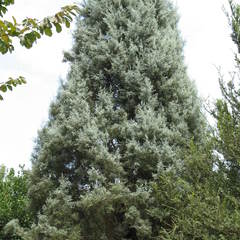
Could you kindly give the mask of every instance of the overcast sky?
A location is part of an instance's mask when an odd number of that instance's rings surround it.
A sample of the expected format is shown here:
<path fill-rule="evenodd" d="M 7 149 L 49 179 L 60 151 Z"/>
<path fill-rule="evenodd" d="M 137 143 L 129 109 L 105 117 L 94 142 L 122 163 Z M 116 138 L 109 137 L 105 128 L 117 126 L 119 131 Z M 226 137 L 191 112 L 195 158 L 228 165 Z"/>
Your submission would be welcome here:
<path fill-rule="evenodd" d="M 4 95 L 5 100 L 0 103 L 0 164 L 4 164 L 8 167 L 16 167 L 20 164 L 24 164 L 30 168 L 30 158 L 37 132 L 48 118 L 48 111 L 49 105 L 56 94 L 60 78 L 64 79 L 68 70 L 68 64 L 62 63 L 63 51 L 71 48 L 72 43 L 71 30 L 67 29 L 60 34 L 55 35 L 51 38 L 43 37 L 32 49 L 27 50 L 17 46 L 14 53 L 2 56 L 0 54 L 0 64 L 1 82 L 10 76 L 15 77 L 21 75 L 27 78 L 27 85 L 18 87 L 13 91 Z M 185 60 L 190 78 L 195 81 L 200 95 L 205 98 L 208 97 L 215 98 L 219 96 L 218 77 L 216 66 L 222 66 L 225 72 L 231 70 L 234 48 L 230 39 L 230 30 L 225 16 L 222 9 L 223 5 L 227 6 L 227 0 L 174 0 L 178 7 L 181 18 L 179 25 L 185 44 Z M 61 6 L 72 3 L 72 0 L 43 0 L 39 1 L 25 0 L 17 0 L 13 8 L 9 8 L 9 16 L 14 15 L 19 20 L 26 16 L 40 18 L 50 15 L 59 10 Z"/>

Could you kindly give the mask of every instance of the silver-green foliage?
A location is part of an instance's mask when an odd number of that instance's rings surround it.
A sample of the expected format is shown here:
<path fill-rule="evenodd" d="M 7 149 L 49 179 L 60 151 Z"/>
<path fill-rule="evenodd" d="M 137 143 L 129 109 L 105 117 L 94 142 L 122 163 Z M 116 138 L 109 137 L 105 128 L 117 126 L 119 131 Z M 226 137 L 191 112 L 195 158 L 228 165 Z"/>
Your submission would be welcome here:
<path fill-rule="evenodd" d="M 38 240 L 42 239 L 61 240 L 80 240 L 81 236 L 80 229 L 73 224 L 78 220 L 77 213 L 74 213 L 74 203 L 72 200 L 70 195 L 68 195 L 69 191 L 69 182 L 62 178 L 60 181 L 60 186 L 55 190 L 51 193 L 42 209 L 42 211 L 38 216 L 38 223 L 32 225 L 30 229 L 27 230 L 19 225 L 19 220 L 14 219 L 8 223 L 5 227 L 5 232 L 11 232 L 13 231 L 24 240 Z"/>
<path fill-rule="evenodd" d="M 44 211 L 43 207 L 50 195 L 59 185 L 59 180 L 62 175 L 70 182 L 70 194 L 80 221 L 71 226 L 81 228 L 83 239 L 150 239 L 156 235 L 161 226 L 150 217 L 148 210 L 153 202 L 151 195 L 152 187 L 151 183 L 161 173 L 170 169 L 178 170 L 182 164 L 182 153 L 190 139 L 198 142 L 201 138 L 203 123 L 200 111 L 200 105 L 194 86 L 187 76 L 182 53 L 183 45 L 177 27 L 178 17 L 172 4 L 166 0 L 89 0 L 83 4 L 74 36 L 75 41 L 72 51 L 65 54 L 65 59 L 71 62 L 71 69 L 68 75 L 68 81 L 62 86 L 56 99 L 51 105 L 49 121 L 39 134 L 32 160 L 33 166 L 30 193 L 33 212 Z"/>

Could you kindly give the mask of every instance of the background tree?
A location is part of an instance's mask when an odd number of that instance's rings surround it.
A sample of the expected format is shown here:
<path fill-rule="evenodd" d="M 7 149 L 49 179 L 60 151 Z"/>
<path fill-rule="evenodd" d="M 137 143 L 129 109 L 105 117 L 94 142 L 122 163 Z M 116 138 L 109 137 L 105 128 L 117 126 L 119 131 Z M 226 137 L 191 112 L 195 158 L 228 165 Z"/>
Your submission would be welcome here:
<path fill-rule="evenodd" d="M 236 68 L 234 72 L 232 72 L 230 76 L 230 80 L 226 83 L 223 76 L 220 74 L 219 80 L 220 86 L 221 92 L 222 90 L 223 99 L 219 99 L 216 104 L 214 111 L 211 111 L 217 122 L 217 128 L 215 134 L 216 149 L 221 157 L 219 160 L 219 168 L 226 173 L 228 183 L 226 187 L 236 196 L 238 196 L 240 191 L 239 187 L 240 179 L 239 170 L 240 172 L 240 152 L 239 148 L 240 140 L 240 95 L 239 82 L 240 80 L 239 75 L 240 63 L 239 59 L 240 47 L 240 5 L 233 2 L 229 0 L 231 12 L 228 16 L 230 24 L 232 28 L 232 39 L 236 46 L 238 51 L 235 55 L 235 64 Z"/>
<path fill-rule="evenodd" d="M 73 16 L 75 16 L 79 9 L 76 5 L 69 5 L 64 7 L 58 12 L 53 16 L 46 17 L 40 21 L 34 18 L 26 18 L 19 24 L 13 15 L 12 21 L 8 21 L 4 19 L 4 15 L 7 11 L 9 6 L 14 4 L 14 0 L 6 0 L 0 2 L 0 53 L 3 54 L 14 51 L 13 39 L 15 38 L 19 39 L 20 44 L 28 49 L 32 47 L 34 43 L 44 35 L 51 37 L 53 33 L 53 29 L 54 27 L 57 33 L 62 32 L 62 24 L 69 28 L 70 24 L 73 20 Z M 6 92 L 7 90 L 11 90 L 18 85 L 24 84 L 26 83 L 25 78 L 21 76 L 15 79 L 10 77 L 8 81 L 0 82 L 0 92 Z M 4 100 L 1 94 L 0 95 L 0 100 Z"/>
<path fill-rule="evenodd" d="M 221 239 L 224 240 L 231 239 L 235 240 L 239 239 L 240 209 L 239 199 L 230 192 L 226 184 L 226 178 L 225 173 L 221 170 L 216 171 L 216 164 L 220 161 L 213 152 L 214 146 L 215 145 L 211 138 L 207 138 L 205 145 L 197 146 L 191 142 L 189 148 L 186 152 L 183 165 L 181 169 L 177 174 L 173 171 L 163 172 L 153 184 L 153 191 L 152 195 L 154 200 L 149 209 L 149 213 L 156 222 L 160 222 L 163 228 L 156 227 L 159 239 L 170 240 L 185 240 L 198 239 L 202 240 L 206 239 L 213 240 Z"/>
<path fill-rule="evenodd" d="M 7 170 L 3 165 L 0 168 L 0 226 L 0 239 L 7 240 L 19 239 L 19 237 L 15 236 L 10 233 L 6 234 L 4 231 L 4 227 L 10 220 L 18 218 L 19 222 L 22 227 L 30 227 L 33 219 L 31 214 L 28 208 L 29 203 L 29 199 L 27 195 L 28 187 L 27 188 L 28 178 L 28 173 L 22 169 L 16 174 L 14 169 Z"/>
<path fill-rule="evenodd" d="M 159 221 L 168 222 L 164 230 L 162 239 L 220 239 L 239 239 L 239 223 L 240 219 L 239 190 L 239 186 L 240 154 L 239 150 L 240 136 L 240 107 L 239 72 L 240 26 L 240 6 L 229 0 L 231 12 L 228 15 L 229 21 L 232 28 L 232 40 L 237 45 L 238 52 L 235 56 L 236 71 L 230 75 L 230 81 L 225 83 L 222 75 L 220 74 L 219 80 L 223 98 L 216 101 L 215 107 L 211 112 L 216 121 L 216 127 L 214 130 L 214 134 L 205 146 L 196 146 L 192 145 L 184 160 L 183 169 L 177 175 L 171 172 L 163 174 L 156 185 L 155 195 L 160 207 L 164 202 L 166 206 L 166 211 L 161 212 L 157 215 L 156 209 L 151 213 L 158 217 Z"/>
<path fill-rule="evenodd" d="M 123 0 L 119 1 L 99 0 L 90 0 L 85 2 L 78 18 L 77 29 L 74 36 L 75 41 L 72 52 L 66 54 L 65 59 L 71 62 L 71 70 L 68 76 L 68 82 L 62 86 L 56 99 L 51 105 L 49 121 L 44 128 L 40 131 L 32 161 L 33 165 L 30 190 L 31 206 L 36 216 L 38 212 L 45 214 L 44 210 L 48 205 L 48 200 L 60 184 L 60 179 L 64 176 L 70 183 L 70 196 L 74 205 L 73 212 L 78 213 L 77 220 L 71 227 L 81 228 L 82 239 L 151 239 L 159 236 L 159 229 L 165 229 L 163 225 L 148 212 L 153 206 L 153 183 L 163 173 L 172 170 L 177 171 L 183 166 L 183 153 L 191 139 L 196 143 L 201 141 L 204 125 L 195 88 L 186 75 L 186 68 L 183 61 L 182 49 L 183 45 L 177 27 L 178 17 L 172 4 L 165 0 Z M 41 236 L 50 236 L 47 229 Z M 51 222 L 51 226 L 58 228 L 57 223 Z"/>

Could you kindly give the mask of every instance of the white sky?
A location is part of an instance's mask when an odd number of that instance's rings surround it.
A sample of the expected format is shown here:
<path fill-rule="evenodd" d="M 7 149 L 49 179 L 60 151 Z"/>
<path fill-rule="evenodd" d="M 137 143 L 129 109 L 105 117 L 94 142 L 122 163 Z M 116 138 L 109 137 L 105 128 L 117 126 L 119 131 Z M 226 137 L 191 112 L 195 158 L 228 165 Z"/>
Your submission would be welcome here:
<path fill-rule="evenodd" d="M 8 167 L 12 167 L 17 168 L 19 164 L 24 164 L 30 168 L 30 158 L 37 132 L 48 118 L 48 108 L 51 101 L 55 97 L 60 77 L 64 79 L 68 69 L 68 64 L 62 63 L 63 51 L 71 48 L 72 42 L 71 33 L 68 29 L 59 34 L 55 34 L 52 38 L 43 37 L 30 51 L 18 46 L 14 53 L 2 56 L 0 55 L 1 69 L 0 67 L 1 78 L 0 82 L 5 80 L 10 76 L 14 77 L 22 75 L 28 80 L 27 85 L 18 87 L 12 92 L 4 94 L 5 101 L 0 102 L 0 164 L 4 164 Z M 181 18 L 179 26 L 183 37 L 186 43 L 185 50 L 186 63 L 188 67 L 189 76 L 196 82 L 200 95 L 205 98 L 208 97 L 215 98 L 220 95 L 218 85 L 218 75 L 215 66 L 222 66 L 225 71 L 231 70 L 234 48 L 230 39 L 230 30 L 225 16 L 222 9 L 223 5 L 227 6 L 227 0 L 174 0 L 177 4 Z M 17 20 L 21 20 L 25 16 L 40 18 L 50 15 L 59 10 L 61 6 L 72 3 L 72 0 L 43 0 L 39 1 L 25 0 L 17 0 L 13 8 L 9 8 L 9 15 L 17 16 Z"/>

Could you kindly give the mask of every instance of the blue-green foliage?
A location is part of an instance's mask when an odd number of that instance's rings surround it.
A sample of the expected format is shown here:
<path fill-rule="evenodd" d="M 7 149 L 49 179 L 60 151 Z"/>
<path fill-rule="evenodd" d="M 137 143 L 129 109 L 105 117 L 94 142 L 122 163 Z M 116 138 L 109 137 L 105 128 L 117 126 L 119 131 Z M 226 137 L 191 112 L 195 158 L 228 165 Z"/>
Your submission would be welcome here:
<path fill-rule="evenodd" d="M 181 221 L 184 215 L 183 206 L 189 205 L 189 210 L 195 204 L 183 201 L 184 197 L 192 194 L 194 188 L 185 175 L 185 158 L 190 141 L 197 145 L 203 144 L 204 122 L 200 110 L 200 103 L 193 84 L 187 76 L 182 53 L 183 44 L 177 28 L 178 17 L 172 4 L 166 0 L 90 0 L 83 3 L 74 37 L 74 45 L 71 52 L 65 54 L 65 60 L 71 61 L 71 69 L 66 83 L 61 86 L 57 97 L 50 107 L 49 120 L 39 133 L 32 160 L 33 166 L 29 194 L 31 201 L 31 208 L 38 220 L 28 231 L 18 227 L 18 233 L 25 239 L 138 239 L 164 239 L 163 236 L 172 233 L 176 223 Z M 212 161 L 203 166 L 208 169 L 207 175 L 211 173 Z M 168 210 L 170 206 L 180 208 L 176 213 Z"/>

